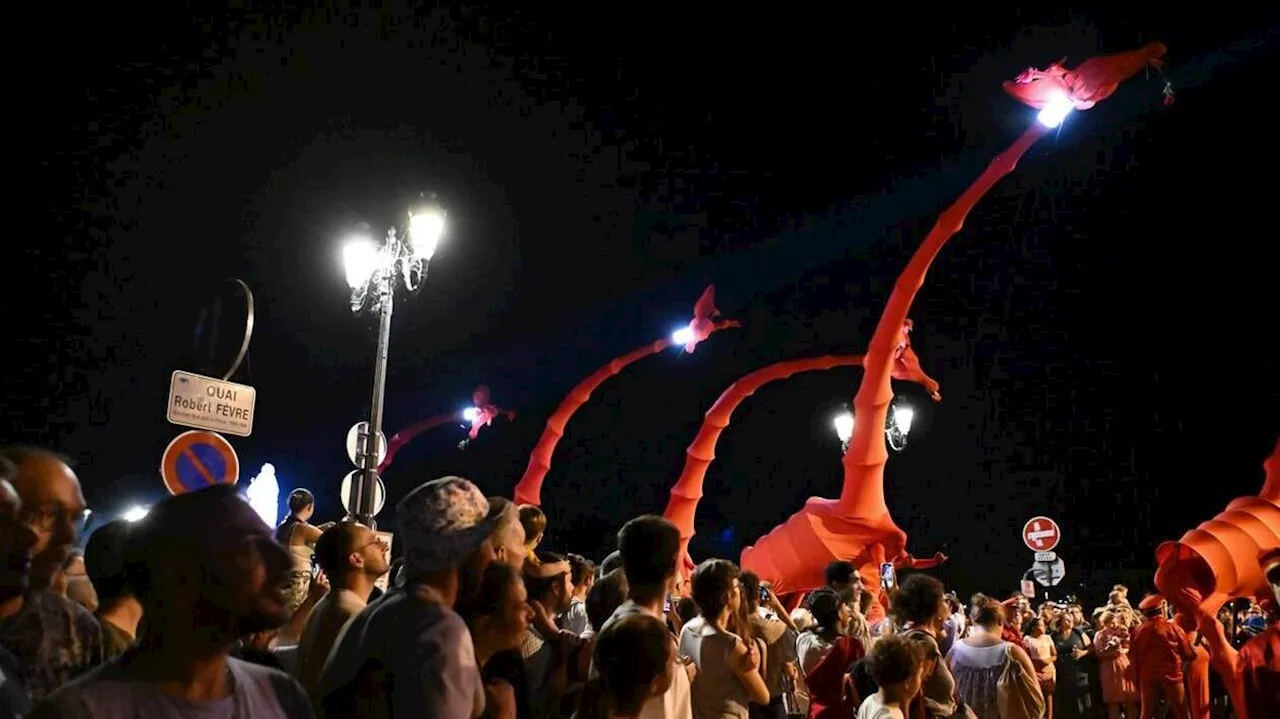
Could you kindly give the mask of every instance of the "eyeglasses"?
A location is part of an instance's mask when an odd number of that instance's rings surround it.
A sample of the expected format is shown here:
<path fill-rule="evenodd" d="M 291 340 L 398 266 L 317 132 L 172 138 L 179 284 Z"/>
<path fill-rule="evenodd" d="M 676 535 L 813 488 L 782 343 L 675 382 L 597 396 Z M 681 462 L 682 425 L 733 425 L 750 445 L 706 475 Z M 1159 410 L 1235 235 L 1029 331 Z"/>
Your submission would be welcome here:
<path fill-rule="evenodd" d="M 51 531 L 56 527 L 62 525 L 70 525 L 75 529 L 79 529 L 87 518 L 83 510 L 76 511 L 61 505 L 51 504 L 40 507 L 24 508 L 20 516 L 22 523 L 43 532 Z"/>

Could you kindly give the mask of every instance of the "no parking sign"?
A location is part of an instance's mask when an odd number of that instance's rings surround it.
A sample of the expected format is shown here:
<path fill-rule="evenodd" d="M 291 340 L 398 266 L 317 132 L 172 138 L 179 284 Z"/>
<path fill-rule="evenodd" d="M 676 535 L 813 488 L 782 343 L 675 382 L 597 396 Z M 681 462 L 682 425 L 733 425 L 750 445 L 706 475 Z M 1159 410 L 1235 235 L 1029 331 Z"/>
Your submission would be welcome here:
<path fill-rule="evenodd" d="M 239 469 L 238 457 L 228 441 L 220 435 L 212 431 L 195 430 L 182 433 L 172 440 L 164 452 L 160 466 L 160 473 L 167 490 L 173 495 L 195 491 L 219 484 L 234 484 L 238 481 Z"/>

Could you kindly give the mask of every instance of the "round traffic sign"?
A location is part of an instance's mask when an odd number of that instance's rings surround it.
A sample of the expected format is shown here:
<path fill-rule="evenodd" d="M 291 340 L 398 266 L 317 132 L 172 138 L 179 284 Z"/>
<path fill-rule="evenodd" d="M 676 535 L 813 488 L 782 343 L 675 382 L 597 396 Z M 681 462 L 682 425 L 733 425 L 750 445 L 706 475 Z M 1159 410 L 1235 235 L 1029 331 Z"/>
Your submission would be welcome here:
<path fill-rule="evenodd" d="M 162 455 L 160 473 L 167 490 L 174 495 L 194 491 L 218 484 L 237 484 L 239 472 L 238 457 L 229 442 L 218 433 L 201 430 L 185 431 L 171 441 Z"/>
<path fill-rule="evenodd" d="M 1022 530 L 1022 538 L 1026 546 L 1034 552 L 1047 552 L 1053 550 L 1059 543 L 1061 536 L 1060 527 L 1053 519 L 1043 516 L 1036 516 L 1027 521 Z"/>
<path fill-rule="evenodd" d="M 359 480 L 359 475 L 362 470 L 354 470 L 345 476 L 340 485 L 340 495 L 342 503 L 348 513 L 354 513 L 352 506 L 352 497 L 354 484 Z M 375 474 L 374 507 L 374 514 L 379 514 L 384 507 L 386 499 L 385 487 L 381 478 Z"/>
<path fill-rule="evenodd" d="M 359 422 L 350 428 L 346 437 L 345 446 L 350 461 L 358 467 L 362 466 L 359 459 L 364 449 L 363 445 L 365 436 L 369 433 L 369 422 Z M 377 455 L 375 465 L 380 467 L 387 454 L 387 442 L 384 434 L 379 432 L 377 438 Z"/>

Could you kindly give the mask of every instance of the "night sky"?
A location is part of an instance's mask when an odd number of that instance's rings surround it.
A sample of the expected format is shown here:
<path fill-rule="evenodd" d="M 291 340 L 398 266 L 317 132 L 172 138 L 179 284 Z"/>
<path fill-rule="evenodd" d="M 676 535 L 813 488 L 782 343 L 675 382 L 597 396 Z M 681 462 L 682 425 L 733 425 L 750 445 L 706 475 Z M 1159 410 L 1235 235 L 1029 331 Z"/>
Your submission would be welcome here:
<path fill-rule="evenodd" d="M 397 303 L 385 410 L 388 434 L 420 418 L 464 407 L 479 382 L 518 419 L 497 421 L 462 451 L 463 428 L 441 428 L 405 448 L 385 477 L 393 501 L 419 482 L 450 472 L 470 477 L 489 493 L 509 495 L 550 412 L 572 386 L 602 364 L 685 325 L 701 288 L 715 282 L 720 309 L 746 327 L 714 335 L 691 356 L 671 351 L 642 361 L 606 383 L 571 420 L 543 489 L 553 548 L 603 556 L 622 521 L 663 507 L 704 411 L 735 378 L 779 359 L 863 351 L 895 278 L 940 211 L 1035 117 L 998 86 L 1026 67 L 1165 41 L 1178 103 L 1163 108 L 1157 76 L 1138 76 L 1097 109 L 1073 115 L 984 200 L 937 261 L 915 305 L 913 342 L 924 368 L 943 385 L 936 407 L 914 386 L 897 388 L 918 410 L 910 447 L 889 460 L 887 503 L 918 556 L 944 550 L 954 559 L 937 573 L 961 592 L 1012 590 L 1031 561 L 1018 532 L 1033 513 L 1061 521 L 1069 590 L 1099 594 L 1117 580 L 1147 586 L 1155 548 L 1262 486 L 1261 464 L 1280 431 L 1274 124 L 1264 108 L 1276 92 L 1274 18 L 1149 5 L 1129 13 L 939 10 L 908 3 L 862 8 L 695 14 L 691 4 L 574 12 L 540 8 L 502 17 L 478 6 L 426 12 L 400 9 L 153 16 L 103 9 L 58 20 L 60 42 L 32 52 L 13 95 L 28 98 L 10 145 L 37 160 L 11 208 L 3 318 L 6 335 L 2 439 L 52 446 L 74 457 L 90 504 L 101 518 L 164 493 L 155 471 L 163 448 L 181 429 L 164 421 L 171 370 L 221 374 L 194 345 L 196 312 L 223 277 L 243 278 L 258 299 L 252 350 L 234 379 L 258 388 L 254 436 L 236 440 L 244 481 L 271 461 L 284 486 L 314 489 L 322 519 L 338 516 L 346 428 L 366 415 L 376 336 L 373 317 L 351 315 L 340 259 L 341 240 L 362 221 L 381 233 L 421 191 L 437 191 L 451 221 L 424 290 Z M 700 509 L 694 557 L 730 556 L 797 510 L 808 496 L 839 496 L 840 450 L 830 419 L 856 392 L 860 370 L 838 369 L 771 384 L 741 406 L 719 444 Z"/>

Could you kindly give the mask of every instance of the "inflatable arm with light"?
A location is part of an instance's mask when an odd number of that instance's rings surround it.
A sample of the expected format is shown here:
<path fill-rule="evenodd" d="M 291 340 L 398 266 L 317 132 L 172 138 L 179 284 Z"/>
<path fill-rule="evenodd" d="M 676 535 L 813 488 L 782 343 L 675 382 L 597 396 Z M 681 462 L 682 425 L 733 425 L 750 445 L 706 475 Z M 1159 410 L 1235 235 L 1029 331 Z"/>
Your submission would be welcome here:
<path fill-rule="evenodd" d="M 664 338 L 612 360 L 582 381 L 570 391 L 547 420 L 545 428 L 531 454 L 528 466 L 514 490 L 515 503 L 541 506 L 540 494 L 543 481 L 550 468 L 551 457 L 568 421 L 602 383 L 636 361 L 661 352 L 676 342 L 686 344 L 685 351 L 692 352 L 697 343 L 719 330 L 740 327 L 740 323 L 734 320 L 715 320 L 713 287 L 708 287 L 700 298 L 695 308 L 695 316 L 688 327 L 676 334 L 685 334 L 680 339 Z"/>
<path fill-rule="evenodd" d="M 715 446 L 722 432 L 730 423 L 734 410 L 745 400 L 766 384 L 788 378 L 800 372 L 823 371 L 837 367 L 861 365 L 861 355 L 825 355 L 818 357 L 787 360 L 756 370 L 739 379 L 723 392 L 708 411 L 695 438 L 686 451 L 686 459 L 681 475 L 670 491 L 671 497 L 664 513 L 665 518 L 679 526 L 681 538 L 681 573 L 686 580 L 695 566 L 688 554 L 689 542 L 695 533 L 694 522 L 698 503 L 703 495 L 703 485 L 708 467 L 715 458 Z"/>
<path fill-rule="evenodd" d="M 995 183 L 1013 170 L 1021 157 L 1047 130 L 1050 123 L 1043 119 L 1030 127 L 1012 146 L 1000 154 L 956 202 L 944 211 L 897 280 L 864 358 L 864 375 L 854 400 L 855 430 L 844 459 L 844 483 L 838 501 L 812 497 L 800 511 L 741 553 L 741 565 L 774 584 L 777 591 L 801 591 L 822 585 L 825 565 L 834 559 L 851 560 L 859 566 L 868 590 L 880 596 L 879 564 L 886 561 L 917 567 L 925 564 L 906 553 L 906 534 L 895 524 L 885 504 L 883 481 L 887 454 L 884 435 L 885 422 L 893 394 L 889 379 L 896 369 L 904 373 L 915 358 L 910 352 L 908 311 L 930 265 L 948 239 L 960 230 L 966 216 Z M 1074 104 L 1105 99 L 1119 82 L 1142 68 L 1118 67 L 1116 62 L 1103 58 L 1084 63 L 1075 71 L 1086 76 L 1070 84 L 1064 78 L 1049 76 L 1006 84 L 1006 90 L 1016 98 L 1035 107 L 1035 102 L 1051 102 L 1059 92 L 1063 101 Z"/>

